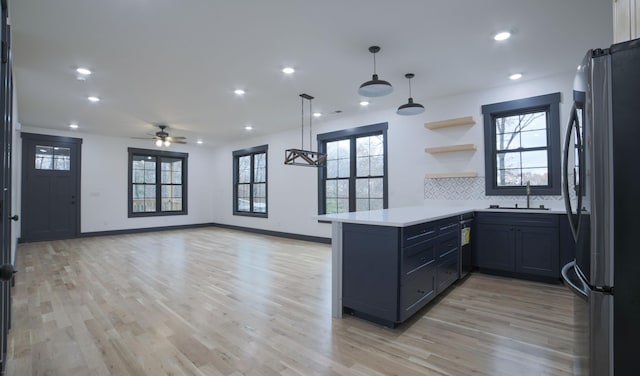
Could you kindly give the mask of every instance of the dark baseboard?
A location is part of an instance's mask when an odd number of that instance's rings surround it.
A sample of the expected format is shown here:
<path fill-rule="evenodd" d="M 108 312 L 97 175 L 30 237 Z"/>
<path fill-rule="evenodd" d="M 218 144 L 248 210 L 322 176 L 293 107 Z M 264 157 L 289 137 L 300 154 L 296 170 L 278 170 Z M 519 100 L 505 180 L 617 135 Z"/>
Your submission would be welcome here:
<path fill-rule="evenodd" d="M 259 229 L 230 225 L 213 223 L 210 225 L 217 227 L 228 229 L 248 232 L 271 236 L 286 238 L 290 239 L 306 241 L 327 244 L 331 244 L 331 238 L 320 237 L 290 233 Z"/>
<path fill-rule="evenodd" d="M 216 227 L 265 235 L 312 242 L 327 244 L 331 244 L 331 238 L 320 237 L 305 235 L 281 232 L 230 225 L 215 223 L 205 223 L 201 224 L 197 224 L 155 227 L 117 230 L 89 232 L 81 233 L 77 238 L 132 234 L 150 232 L 189 229 L 211 227 Z M 22 238 L 18 238 L 18 243 L 32 242 Z M 37 240 L 40 241 L 50 241 L 48 240 Z M 55 239 L 59 241 L 64 239 Z"/>
<path fill-rule="evenodd" d="M 214 225 L 210 223 L 204 223 L 202 224 L 197 224 L 181 225 L 169 226 L 155 227 L 143 228 L 129 229 L 89 232 L 81 233 L 78 238 L 103 236 L 118 235 L 132 234 L 148 232 L 163 231 L 176 230 L 209 227 Z"/>

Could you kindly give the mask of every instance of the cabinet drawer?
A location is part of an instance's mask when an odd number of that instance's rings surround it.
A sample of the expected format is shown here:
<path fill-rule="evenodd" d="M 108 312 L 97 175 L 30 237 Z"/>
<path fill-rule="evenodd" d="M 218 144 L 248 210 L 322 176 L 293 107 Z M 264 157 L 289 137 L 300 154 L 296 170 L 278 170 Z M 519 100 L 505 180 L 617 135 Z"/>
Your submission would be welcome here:
<path fill-rule="evenodd" d="M 435 297 L 436 277 L 436 267 L 428 267 L 412 275 L 401 288 L 399 320 L 403 321 L 412 315 Z"/>
<path fill-rule="evenodd" d="M 437 269 L 436 281 L 437 285 L 436 291 L 438 295 L 442 292 L 459 278 L 459 252 L 457 249 L 455 252 L 451 252 L 445 257 L 441 260 L 436 269 Z"/>
<path fill-rule="evenodd" d="M 508 213 L 486 212 L 479 212 L 477 215 L 477 219 L 479 223 L 490 224 L 514 225 L 533 226 L 543 226 L 554 227 L 558 226 L 558 214 L 552 214 L 522 213 Z"/>
<path fill-rule="evenodd" d="M 409 246 L 424 241 L 428 240 L 433 237 L 437 236 L 437 229 L 436 224 L 432 222 L 428 222 L 408 227 L 403 229 L 403 233 L 402 237 L 403 241 L 403 247 Z"/>
<path fill-rule="evenodd" d="M 449 254 L 459 249 L 459 238 L 460 234 L 457 230 L 455 231 L 451 231 L 441 235 L 438 239 L 437 254 L 438 258 L 445 257 Z"/>
<path fill-rule="evenodd" d="M 453 231 L 457 231 L 459 226 L 459 221 L 456 219 L 448 219 L 440 222 L 439 221 L 438 228 L 440 234 L 441 234 L 445 232 Z"/>
<path fill-rule="evenodd" d="M 404 277 L 416 272 L 423 268 L 435 263 L 436 253 L 437 239 L 431 239 L 402 249 L 402 276 Z"/>

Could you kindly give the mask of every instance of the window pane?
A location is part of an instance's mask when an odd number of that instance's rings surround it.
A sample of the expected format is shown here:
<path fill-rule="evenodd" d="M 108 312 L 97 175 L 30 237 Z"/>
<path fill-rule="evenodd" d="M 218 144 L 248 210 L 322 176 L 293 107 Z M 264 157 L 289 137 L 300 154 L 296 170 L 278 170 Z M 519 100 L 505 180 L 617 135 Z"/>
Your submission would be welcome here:
<path fill-rule="evenodd" d="M 356 199 L 356 211 L 365 211 L 370 210 L 369 201 L 369 199 Z"/>
<path fill-rule="evenodd" d="M 251 155 L 247 156 L 243 156 L 238 158 L 238 183 L 249 183 L 251 180 Z"/>
<path fill-rule="evenodd" d="M 266 153 L 254 154 L 254 182 L 266 182 Z"/>
<path fill-rule="evenodd" d="M 382 134 L 378 135 L 370 136 L 370 155 L 373 156 L 383 156 L 384 154 L 384 138 Z"/>
<path fill-rule="evenodd" d="M 338 177 L 345 178 L 349 177 L 350 175 L 350 159 L 348 158 L 346 159 L 339 159 L 338 162 Z"/>
<path fill-rule="evenodd" d="M 357 165 L 356 172 L 356 176 L 370 176 L 370 169 L 369 165 L 370 163 L 370 159 L 367 155 L 367 157 L 357 157 L 356 164 Z"/>
<path fill-rule="evenodd" d="M 349 199 L 345 198 L 343 199 L 337 199 L 337 211 L 335 212 L 340 213 L 349 212 Z"/>
<path fill-rule="evenodd" d="M 369 200 L 370 210 L 378 210 L 383 209 L 384 200 L 382 198 L 380 199 L 371 199 Z"/>
<path fill-rule="evenodd" d="M 254 196 L 253 205 L 253 211 L 259 213 L 266 213 L 266 198 L 262 197 L 263 198 L 255 198 Z"/>
<path fill-rule="evenodd" d="M 54 165 L 54 170 L 63 170 L 70 171 L 70 149 L 61 147 L 53 147 Z"/>
<path fill-rule="evenodd" d="M 516 168 L 520 168 L 520 154 L 522 153 L 516 152 L 512 152 L 508 153 L 501 153 L 496 156 L 497 162 L 497 169 Z"/>
<path fill-rule="evenodd" d="M 498 186 L 522 186 L 521 173 L 521 169 L 498 169 L 497 172 L 497 177 L 496 181 Z"/>
<path fill-rule="evenodd" d="M 343 140 L 337 141 L 338 147 L 338 159 L 350 159 L 350 144 L 351 144 L 350 140 L 346 139 L 347 140 Z"/>
<path fill-rule="evenodd" d="M 381 154 L 381 156 L 372 156 L 370 159 L 370 176 L 383 176 L 384 174 L 384 158 Z"/>
<path fill-rule="evenodd" d="M 517 149 L 521 147 L 520 140 L 520 133 L 500 133 L 496 135 L 496 148 L 498 151 L 505 150 L 513 149 Z"/>
<path fill-rule="evenodd" d="M 356 139 L 356 156 L 359 157 L 365 157 L 369 156 L 370 141 L 370 137 L 361 137 Z"/>
<path fill-rule="evenodd" d="M 521 152 L 521 163 L 523 168 L 541 167 L 546 168 L 547 166 L 547 153 L 546 150 L 539 151 Z"/>
<path fill-rule="evenodd" d="M 145 175 L 145 183 L 150 184 L 155 184 L 156 182 L 156 178 L 155 163 L 152 164 L 154 165 L 153 169 L 149 170 L 150 169 L 145 169 L 144 173 Z M 148 163 L 146 168 L 148 168 Z"/>
<path fill-rule="evenodd" d="M 253 187 L 253 194 L 254 198 L 259 197 L 257 198 L 262 198 L 266 197 L 266 184 L 254 184 Z"/>
<path fill-rule="evenodd" d="M 49 170 L 53 169 L 53 146 L 48 146 L 36 145 L 35 158 L 35 168 L 43 170 Z"/>
<path fill-rule="evenodd" d="M 327 173 L 327 178 L 335 178 L 338 176 L 337 173 L 337 168 L 338 164 L 337 160 L 330 160 L 328 159 L 326 163 Z"/>
<path fill-rule="evenodd" d="M 347 198 L 348 200 L 349 194 L 349 181 L 347 180 L 339 180 L 337 181 L 338 189 L 338 193 L 337 197 L 343 198 Z"/>
<path fill-rule="evenodd" d="M 325 213 L 328 214 L 332 214 L 337 213 L 337 199 L 335 198 L 331 198 L 327 197 L 325 201 Z"/>
<path fill-rule="evenodd" d="M 327 180 L 325 183 L 325 190 L 326 196 L 327 198 L 332 197 L 337 197 L 337 181 L 335 180 Z"/>
<path fill-rule="evenodd" d="M 549 184 L 548 179 L 548 170 L 545 168 L 522 168 L 522 181 L 525 185 L 528 181 L 531 186 L 545 186 Z"/>
<path fill-rule="evenodd" d="M 525 131 L 521 133 L 521 143 L 523 148 L 547 147 L 547 134 L 546 130 L 534 130 L 532 131 Z"/>
<path fill-rule="evenodd" d="M 374 179 L 369 179 L 369 194 L 371 198 L 383 198 L 384 196 L 383 182 L 383 178 L 372 178 Z"/>
<path fill-rule="evenodd" d="M 145 199 L 144 202 L 145 203 L 145 207 L 144 211 L 147 212 L 155 212 L 156 210 L 156 200 L 154 199 Z"/>
<path fill-rule="evenodd" d="M 356 180 L 356 199 L 363 198 L 369 198 L 369 179 L 360 179 Z"/>

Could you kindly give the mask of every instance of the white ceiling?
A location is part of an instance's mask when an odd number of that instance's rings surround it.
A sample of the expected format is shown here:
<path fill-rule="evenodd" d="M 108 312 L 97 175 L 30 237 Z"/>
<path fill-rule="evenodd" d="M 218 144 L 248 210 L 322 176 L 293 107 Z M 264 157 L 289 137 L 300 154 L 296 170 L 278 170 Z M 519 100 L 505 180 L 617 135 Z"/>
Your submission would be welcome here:
<path fill-rule="evenodd" d="M 18 117 L 21 125 L 67 130 L 69 122 L 77 122 L 83 132 L 129 137 L 142 136 L 154 131 L 154 124 L 169 124 L 172 135 L 186 135 L 191 142 L 200 137 L 209 145 L 247 137 L 244 125 L 252 124 L 254 136 L 300 127 L 300 92 L 314 95 L 313 109 L 328 114 L 339 109 L 343 113 L 325 116 L 313 123 L 401 105 L 408 97 L 407 71 L 417 74 L 412 81 L 413 98 L 428 109 L 431 98 L 513 84 L 507 78 L 510 73 L 522 72 L 526 81 L 573 70 L 588 47 L 606 47 L 612 40 L 612 2 L 604 0 L 461 0 L 453 1 L 407 0 L 82 0 L 9 0 L 13 39 L 13 67 L 18 96 Z M 380 78 L 391 82 L 395 89 L 391 95 L 373 100 L 367 109 L 359 107 L 358 85 L 372 77 L 373 61 L 368 46 L 381 45 L 381 52 L 377 54 L 377 70 Z M 76 80 L 74 69 L 80 66 L 89 68 L 95 73 L 86 81 Z M 514 36 L 505 42 L 496 42 L 491 37 L 501 30 L 510 30 Z M 287 77 L 280 71 L 287 64 L 296 68 L 296 74 Z M 87 95 L 98 95 L 102 101 L 94 105 L 86 100 Z M 238 87 L 247 91 L 245 97 L 238 97 L 232 92 Z"/>

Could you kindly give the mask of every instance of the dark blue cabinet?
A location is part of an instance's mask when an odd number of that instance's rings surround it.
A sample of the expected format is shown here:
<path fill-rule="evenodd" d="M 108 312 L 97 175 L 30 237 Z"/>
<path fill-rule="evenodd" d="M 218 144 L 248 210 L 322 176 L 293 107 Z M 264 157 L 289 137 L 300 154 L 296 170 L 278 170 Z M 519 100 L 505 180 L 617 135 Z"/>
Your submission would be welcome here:
<path fill-rule="evenodd" d="M 427 304 L 459 278 L 459 221 L 457 217 L 429 222 L 407 227 L 394 227 L 343 223 L 343 286 L 342 297 L 343 311 L 391 327 L 406 320 Z"/>
<path fill-rule="evenodd" d="M 485 271 L 500 271 L 512 273 L 518 275 L 560 278 L 560 236 L 558 214 L 479 212 L 477 216 L 477 230 L 474 262 L 476 266 Z"/>

